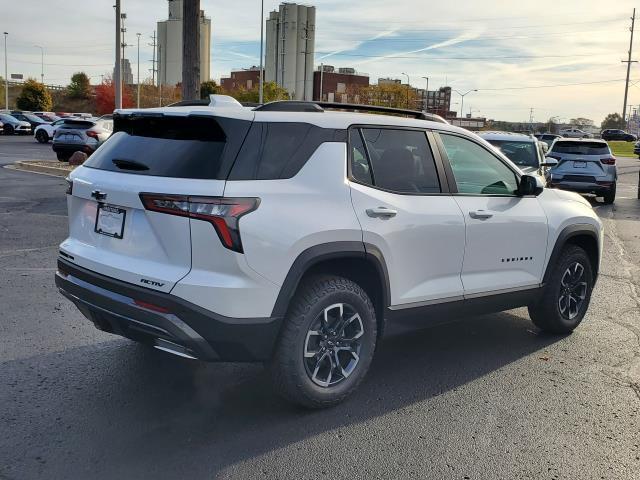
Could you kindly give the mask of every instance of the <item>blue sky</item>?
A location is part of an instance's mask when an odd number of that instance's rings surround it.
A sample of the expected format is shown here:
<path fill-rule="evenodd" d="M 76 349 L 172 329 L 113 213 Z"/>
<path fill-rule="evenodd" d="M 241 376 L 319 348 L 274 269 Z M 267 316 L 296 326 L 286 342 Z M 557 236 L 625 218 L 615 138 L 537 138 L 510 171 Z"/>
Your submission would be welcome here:
<path fill-rule="evenodd" d="M 586 116 L 598 122 L 609 112 L 621 111 L 624 89 L 625 66 L 620 62 L 627 52 L 629 18 L 634 5 L 632 1 L 577 0 L 524 2 L 499 0 L 440 2 L 420 0 L 320 0 L 306 3 L 317 6 L 316 61 L 369 73 L 373 83 L 380 77 L 406 78 L 400 72 L 408 73 L 414 86 L 424 87 L 423 76 L 428 76 L 431 89 L 447 84 L 462 92 L 479 89 L 465 97 L 465 110 L 491 118 L 519 121 L 529 118 L 530 108 L 534 108 L 534 119 L 545 120 L 552 116 L 563 118 Z M 95 82 L 113 69 L 113 0 L 51 0 L 45 17 L 38 13 L 33 1 L 0 0 L 0 28 L 9 32 L 9 72 L 40 77 L 40 50 L 33 45 L 43 45 L 45 52 L 45 80 L 49 83 L 66 84 L 74 71 L 85 70 Z M 201 0 L 201 6 L 212 19 L 212 77 L 217 80 L 234 69 L 248 67 L 259 62 L 260 0 Z M 123 9 L 127 14 L 127 56 L 131 59 L 135 76 L 136 32 L 142 33 L 141 52 L 141 77 L 150 75 L 152 51 L 148 44 L 156 22 L 167 17 L 167 3 L 162 0 L 122 0 Z M 640 83 L 630 86 L 629 104 L 640 104 L 640 87 Z M 265 16 L 279 5 L 277 1 L 265 0 Z M 633 64 L 631 79 L 640 82 L 639 65 Z"/>

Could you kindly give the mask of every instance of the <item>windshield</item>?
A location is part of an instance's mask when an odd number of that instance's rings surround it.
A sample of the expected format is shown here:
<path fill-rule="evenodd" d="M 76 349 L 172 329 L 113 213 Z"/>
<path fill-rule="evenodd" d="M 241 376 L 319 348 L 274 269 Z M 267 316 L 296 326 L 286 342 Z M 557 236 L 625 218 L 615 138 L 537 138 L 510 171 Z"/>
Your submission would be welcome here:
<path fill-rule="evenodd" d="M 26 118 L 31 121 L 37 122 L 38 123 L 42 123 L 43 121 L 44 120 L 35 115 L 31 114 L 23 114 L 25 118 Z"/>
<path fill-rule="evenodd" d="M 496 147 L 513 162 L 518 166 L 537 167 L 539 166 L 538 162 L 537 149 L 535 143 L 530 141 L 515 141 L 493 140 L 489 140 L 489 143 Z"/>
<path fill-rule="evenodd" d="M 581 155 L 606 155 L 611 153 L 607 144 L 603 142 L 584 142 L 558 141 L 553 144 L 552 152 L 557 153 Z"/>
<path fill-rule="evenodd" d="M 14 117 L 10 115 L 4 114 L 0 114 L 0 121 L 7 122 L 17 122 L 18 120 Z"/>

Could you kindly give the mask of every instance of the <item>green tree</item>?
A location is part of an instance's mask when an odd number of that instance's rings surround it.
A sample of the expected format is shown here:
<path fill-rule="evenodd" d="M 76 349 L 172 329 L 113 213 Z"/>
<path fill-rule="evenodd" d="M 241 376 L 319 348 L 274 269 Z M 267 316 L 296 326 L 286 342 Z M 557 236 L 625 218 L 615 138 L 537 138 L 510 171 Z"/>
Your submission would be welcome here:
<path fill-rule="evenodd" d="M 71 81 L 67 88 L 67 93 L 70 98 L 81 99 L 85 99 L 89 97 L 91 89 L 89 77 L 83 72 L 77 72 L 71 77 Z"/>
<path fill-rule="evenodd" d="M 626 127 L 626 123 L 620 114 L 616 113 L 609 113 L 601 123 L 601 129 L 623 129 Z"/>
<path fill-rule="evenodd" d="M 16 101 L 17 108 L 22 110 L 39 111 L 49 111 L 52 107 L 52 98 L 45 86 L 33 79 L 28 79 L 23 86 L 21 92 Z"/>
<path fill-rule="evenodd" d="M 208 99 L 210 94 L 218 94 L 222 92 L 221 88 L 215 81 L 211 80 L 207 81 L 201 83 L 200 89 L 200 93 L 201 99 Z"/>
<path fill-rule="evenodd" d="M 290 98 L 289 94 L 286 89 L 280 86 L 275 82 L 265 82 L 263 86 L 263 91 L 264 101 L 268 102 L 280 100 L 287 100 Z"/>

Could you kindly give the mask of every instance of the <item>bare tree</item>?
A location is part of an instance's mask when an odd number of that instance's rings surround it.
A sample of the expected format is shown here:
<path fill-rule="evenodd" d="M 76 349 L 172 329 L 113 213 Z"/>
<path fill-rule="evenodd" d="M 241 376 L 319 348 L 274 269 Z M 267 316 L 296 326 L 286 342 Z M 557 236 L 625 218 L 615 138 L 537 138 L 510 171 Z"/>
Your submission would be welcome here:
<path fill-rule="evenodd" d="M 182 68 L 182 100 L 194 100 L 200 98 L 200 41 L 199 37 L 200 5 L 200 0 L 184 0 L 183 5 L 183 28 L 182 35 L 183 45 Z"/>

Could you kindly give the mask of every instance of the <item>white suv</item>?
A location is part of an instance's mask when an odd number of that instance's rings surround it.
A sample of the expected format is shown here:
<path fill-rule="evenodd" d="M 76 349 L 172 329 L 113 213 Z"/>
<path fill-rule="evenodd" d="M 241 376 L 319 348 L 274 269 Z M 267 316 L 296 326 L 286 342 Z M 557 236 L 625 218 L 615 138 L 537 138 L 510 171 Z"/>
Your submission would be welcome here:
<path fill-rule="evenodd" d="M 487 142 L 432 115 L 383 108 L 297 102 L 275 102 L 251 110 L 226 97 L 214 96 L 211 105 L 116 111 L 113 136 L 69 176 L 68 199 L 70 234 L 60 247 L 56 285 L 97 327 L 184 357 L 213 361 L 266 361 L 282 395 L 309 408 L 338 404 L 360 384 L 369 367 L 386 322 L 415 320 L 424 326 L 462 315 L 528 306 L 532 321 L 545 332 L 570 333 L 584 317 L 598 273 L 602 247 L 602 225 L 588 202 L 575 193 L 544 189 L 539 178 L 526 175 Z M 332 110 L 375 110 L 377 115 Z"/>

